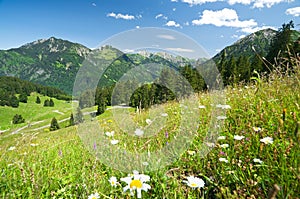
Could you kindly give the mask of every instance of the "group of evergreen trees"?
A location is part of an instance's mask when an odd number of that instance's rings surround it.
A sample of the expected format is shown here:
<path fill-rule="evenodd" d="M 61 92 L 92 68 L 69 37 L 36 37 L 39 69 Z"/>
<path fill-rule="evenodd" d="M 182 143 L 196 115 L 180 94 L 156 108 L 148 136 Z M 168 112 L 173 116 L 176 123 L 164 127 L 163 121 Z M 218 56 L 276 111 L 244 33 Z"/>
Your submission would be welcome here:
<path fill-rule="evenodd" d="M 51 97 L 62 100 L 71 101 L 72 97 L 63 92 L 56 88 L 49 87 L 36 84 L 14 77 L 10 77 L 0 76 L 0 106 L 10 106 L 15 108 L 19 106 L 19 102 L 26 103 L 29 95 L 30 97 L 30 93 L 35 92 L 45 96 Z"/>
<path fill-rule="evenodd" d="M 46 99 L 44 102 L 44 107 L 54 107 L 54 101 L 50 98 L 51 99 Z"/>

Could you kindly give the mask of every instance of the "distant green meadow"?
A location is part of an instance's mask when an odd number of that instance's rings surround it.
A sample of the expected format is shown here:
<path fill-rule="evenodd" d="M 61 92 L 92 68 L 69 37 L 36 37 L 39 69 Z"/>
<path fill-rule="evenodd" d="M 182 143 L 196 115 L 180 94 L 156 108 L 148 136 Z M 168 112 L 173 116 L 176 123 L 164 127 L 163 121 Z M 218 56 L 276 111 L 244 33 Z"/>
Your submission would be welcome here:
<path fill-rule="evenodd" d="M 217 136 L 215 143 L 204 143 L 204 138 L 209 128 L 209 121 L 211 117 L 211 103 L 208 92 L 198 94 L 200 126 L 191 133 L 196 135 L 188 149 L 178 156 L 174 162 L 161 169 L 154 171 L 150 169 L 142 175 L 134 171 L 127 173 L 112 168 L 102 163 L 100 157 L 94 155 L 79 137 L 77 132 L 78 126 L 67 127 L 69 122 L 60 123 L 61 129 L 57 131 L 49 131 L 49 127 L 42 127 L 50 124 L 51 119 L 55 117 L 59 120 L 69 118 L 72 111 L 72 104 L 67 102 L 54 99 L 55 107 L 43 107 L 43 102 L 47 97 L 40 96 L 42 104 L 35 104 L 36 94 L 30 96 L 27 104 L 20 103 L 20 108 L 0 107 L 0 124 L 1 128 L 0 143 L 1 158 L 0 163 L 1 168 L 0 191 L 1 198 L 158 198 L 266 198 L 273 194 L 278 198 L 296 198 L 300 196 L 300 133 L 296 129 L 297 123 L 300 119 L 300 87 L 299 80 L 300 76 L 299 71 L 291 76 L 284 76 L 277 74 L 272 74 L 269 79 L 259 78 L 247 85 L 236 85 L 225 89 L 227 103 L 218 107 L 226 109 L 226 117 L 224 121 L 224 126 Z M 104 132 L 98 132 L 106 138 L 111 148 L 117 147 L 124 150 L 141 152 L 147 150 L 152 152 L 163 147 L 168 143 L 176 140 L 176 135 L 181 117 L 178 113 L 180 108 L 177 102 L 169 102 L 162 106 L 167 113 L 166 126 L 154 136 L 141 139 L 130 139 L 118 126 L 113 114 L 113 108 L 95 118 Z M 155 121 L 150 120 L 149 110 L 138 113 L 133 109 L 129 109 L 129 114 L 133 121 L 143 126 Z M 25 119 L 25 124 L 12 125 L 11 120 L 15 114 L 21 114 Z M 200 152 L 204 145 L 211 147 L 211 151 L 203 158 Z M 10 134 L 25 125 L 24 129 L 14 134 Z M 145 161 L 144 166 L 149 166 Z"/>

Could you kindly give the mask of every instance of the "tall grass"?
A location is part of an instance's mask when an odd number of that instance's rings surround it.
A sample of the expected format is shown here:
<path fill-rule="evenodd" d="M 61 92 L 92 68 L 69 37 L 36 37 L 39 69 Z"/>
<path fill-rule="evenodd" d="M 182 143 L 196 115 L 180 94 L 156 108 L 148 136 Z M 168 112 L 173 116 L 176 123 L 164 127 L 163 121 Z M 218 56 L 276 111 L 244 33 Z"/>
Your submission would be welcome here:
<path fill-rule="evenodd" d="M 300 107 L 300 86 L 299 82 L 300 74 L 300 57 L 294 57 L 288 70 L 281 70 L 282 65 L 278 65 L 276 70 L 267 77 L 265 76 L 258 77 L 247 85 L 238 85 L 226 88 L 227 103 L 231 108 L 227 110 L 226 119 L 223 128 L 219 133 L 220 138 L 209 153 L 203 159 L 200 153 L 211 116 L 209 94 L 205 93 L 199 94 L 199 103 L 207 108 L 199 110 L 201 123 L 198 129 L 194 129 L 195 138 L 186 152 L 182 153 L 173 163 L 157 171 L 149 171 L 151 190 L 142 193 L 143 198 L 267 198 L 274 186 L 279 186 L 276 198 L 296 198 L 300 196 L 300 143 L 299 136 L 295 130 L 299 119 Z M 89 151 L 78 136 L 76 126 L 52 132 L 37 131 L 6 136 L 0 135 L 1 160 L 0 197 L 5 198 L 87 198 L 90 194 L 98 192 L 101 198 L 130 198 L 129 192 L 124 194 L 121 187 L 126 185 L 122 183 L 115 188 L 111 186 L 108 180 L 112 175 L 120 179 L 128 174 L 108 167 Z M 110 110 L 97 118 L 101 127 L 106 131 L 115 131 L 114 139 L 119 139 L 119 143 L 110 147 L 118 147 L 128 150 L 144 150 L 149 147 L 153 150 L 165 146 L 166 142 L 171 142 L 176 134 L 176 125 L 180 120 L 179 105 L 173 102 L 162 106 L 169 116 L 166 122 L 167 126 L 156 135 L 141 141 L 128 139 L 116 123 Z M 191 175 L 201 178 L 206 182 L 204 188 L 198 189 L 192 189 L 182 182 Z M 149 112 L 136 113 L 130 110 L 130 117 L 140 125 L 146 125 L 146 119 L 150 117 Z M 266 137 L 273 137 L 273 143 L 267 145 L 260 140 Z M 234 135 L 245 136 L 240 140 L 235 139 Z M 223 162 L 221 158 L 225 158 L 229 162 Z M 253 159 L 260 159 L 262 163 L 257 162 Z M 59 111 L 65 111 L 62 107 Z"/>

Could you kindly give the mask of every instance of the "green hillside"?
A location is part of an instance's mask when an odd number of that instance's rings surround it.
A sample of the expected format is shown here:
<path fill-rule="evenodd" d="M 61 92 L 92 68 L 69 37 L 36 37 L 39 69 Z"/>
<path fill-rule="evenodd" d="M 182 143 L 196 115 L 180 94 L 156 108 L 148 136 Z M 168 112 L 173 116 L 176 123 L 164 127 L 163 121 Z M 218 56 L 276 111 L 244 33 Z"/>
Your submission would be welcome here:
<path fill-rule="evenodd" d="M 279 189 L 276 198 L 297 198 L 300 194 L 299 172 L 300 136 L 300 108 L 298 103 L 300 98 L 300 63 L 300 59 L 294 59 L 293 74 L 285 76 L 285 73 L 273 72 L 268 78 L 256 76 L 253 81 L 246 85 L 228 86 L 225 90 L 227 102 L 222 107 L 227 110 L 223 128 L 214 136 L 210 139 L 215 142 L 207 142 L 205 138 L 211 117 L 217 117 L 211 113 L 212 103 L 209 93 L 200 93 L 198 97 L 200 126 L 191 132 L 195 136 L 187 149 L 171 164 L 156 171 L 151 171 L 151 164 L 149 160 L 141 165 L 131 165 L 127 162 L 129 167 L 146 167 L 144 174 L 149 175 L 150 179 L 147 183 L 152 187 L 146 192 L 142 192 L 142 198 L 267 198 L 274 185 Z M 91 140 L 90 145 L 83 145 L 88 140 L 80 139 L 77 129 L 81 126 L 75 126 L 61 129 L 57 131 L 47 132 L 43 129 L 34 130 L 34 125 L 13 135 L 10 131 L 2 132 L 0 136 L 1 165 L 0 191 L 2 198 L 86 198 L 93 193 L 99 193 L 100 198 L 130 198 L 130 192 L 123 193 L 123 187 L 127 184 L 119 180 L 129 174 L 109 167 L 101 162 L 101 156 L 95 157 L 94 151 L 99 152 L 103 147 L 108 146 L 110 150 L 119 149 L 129 152 L 146 152 L 151 154 L 165 146 L 177 141 L 180 124 L 183 114 L 189 114 L 184 107 L 175 102 L 170 102 L 139 113 L 130 109 L 128 117 L 114 118 L 114 109 L 108 110 L 93 121 L 99 123 L 99 130 L 96 129 L 100 139 Z M 35 94 L 29 98 L 28 107 L 22 105 L 16 109 L 0 107 L 0 111 L 5 109 L 6 116 L 1 115 L 1 120 L 11 117 L 14 113 L 8 113 L 14 110 L 24 114 L 26 120 L 39 121 L 53 116 L 63 118 L 70 113 L 70 104 L 60 101 L 55 101 L 56 107 L 51 109 L 45 108 L 39 108 L 33 102 Z M 132 118 L 141 128 L 147 126 L 150 118 L 152 122 L 151 129 L 166 121 L 165 126 L 157 131 L 155 135 L 141 138 L 133 137 L 123 130 L 116 122 Z M 205 183 L 203 187 L 194 189 L 188 186 L 185 182 L 188 176 L 194 176 L 202 179 Z M 111 186 L 109 179 L 114 175 L 120 183 L 115 187 Z M 207 148 L 211 149 L 209 153 L 203 157 L 203 149 Z M 113 137 L 106 137 L 105 132 L 115 132 Z M 105 146 L 97 145 L 104 138 Z M 52 111 L 57 110 L 65 114 L 64 116 Z M 166 112 L 166 117 L 161 115 L 161 111 Z M 7 125 L 7 120 L 0 124 Z M 173 154 L 166 154 L 167 158 Z M 118 143 L 112 142 L 118 139 Z"/>

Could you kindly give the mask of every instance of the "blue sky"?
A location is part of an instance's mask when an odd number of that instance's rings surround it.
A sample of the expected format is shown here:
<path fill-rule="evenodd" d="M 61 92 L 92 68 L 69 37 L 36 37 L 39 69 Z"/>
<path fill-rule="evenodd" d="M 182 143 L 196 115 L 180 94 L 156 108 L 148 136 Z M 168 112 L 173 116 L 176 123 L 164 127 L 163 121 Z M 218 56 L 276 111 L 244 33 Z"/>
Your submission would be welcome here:
<path fill-rule="evenodd" d="M 18 47 L 22 45 L 36 40 L 53 36 L 59 38 L 65 39 L 82 44 L 90 48 L 95 48 L 106 39 L 121 32 L 133 29 L 148 27 L 166 28 L 177 31 L 190 37 L 197 42 L 212 56 L 225 47 L 232 44 L 240 38 L 262 28 L 271 27 L 277 30 L 283 23 L 287 23 L 291 20 L 294 20 L 296 30 L 300 28 L 300 5 L 300 0 L 74 0 L 70 1 L 62 0 L 0 0 L 0 49 L 6 49 Z"/>

